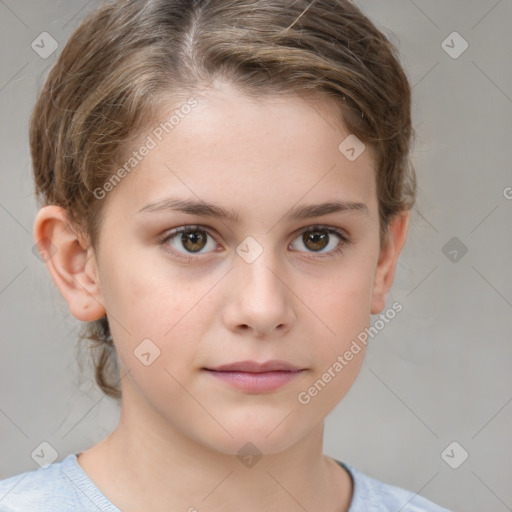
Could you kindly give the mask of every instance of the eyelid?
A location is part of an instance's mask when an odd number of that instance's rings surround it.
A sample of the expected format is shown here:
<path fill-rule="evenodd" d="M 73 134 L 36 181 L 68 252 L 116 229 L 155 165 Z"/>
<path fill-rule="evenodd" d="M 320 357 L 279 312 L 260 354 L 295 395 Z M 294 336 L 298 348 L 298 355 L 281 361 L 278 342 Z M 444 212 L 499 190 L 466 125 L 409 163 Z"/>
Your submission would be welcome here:
<path fill-rule="evenodd" d="M 345 229 L 330 225 L 320 224 L 313 224 L 308 226 L 302 227 L 297 230 L 293 232 L 293 236 L 297 236 L 305 232 L 319 230 L 324 230 L 329 232 L 333 234 L 336 234 L 341 237 L 348 241 L 350 240 L 349 234 L 347 233 Z"/>

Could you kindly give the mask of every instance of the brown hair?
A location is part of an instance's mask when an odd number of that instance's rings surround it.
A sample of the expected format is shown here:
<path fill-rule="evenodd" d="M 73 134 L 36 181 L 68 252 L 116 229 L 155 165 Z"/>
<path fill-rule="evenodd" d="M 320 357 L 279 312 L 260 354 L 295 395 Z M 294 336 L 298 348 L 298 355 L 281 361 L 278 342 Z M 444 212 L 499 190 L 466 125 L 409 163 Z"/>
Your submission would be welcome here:
<path fill-rule="evenodd" d="M 354 4 L 347 0 L 116 0 L 105 2 L 85 18 L 66 44 L 46 80 L 33 111 L 30 127 L 30 144 L 38 199 L 44 204 L 57 204 L 67 209 L 70 222 L 88 236 L 93 248 L 97 249 L 103 202 L 92 193 L 103 185 L 122 161 L 122 156 L 148 125 L 156 119 L 161 107 L 186 98 L 204 88 L 216 78 L 227 81 L 249 96 L 257 98 L 285 93 L 310 93 L 334 99 L 339 106 L 345 128 L 374 150 L 381 234 L 381 242 L 392 216 L 413 207 L 416 187 L 415 174 L 408 155 L 415 134 L 411 122 L 411 88 L 400 64 L 396 48 Z M 80 336 L 93 342 L 96 383 L 109 397 L 121 398 L 115 349 L 106 316 L 86 325 Z"/>

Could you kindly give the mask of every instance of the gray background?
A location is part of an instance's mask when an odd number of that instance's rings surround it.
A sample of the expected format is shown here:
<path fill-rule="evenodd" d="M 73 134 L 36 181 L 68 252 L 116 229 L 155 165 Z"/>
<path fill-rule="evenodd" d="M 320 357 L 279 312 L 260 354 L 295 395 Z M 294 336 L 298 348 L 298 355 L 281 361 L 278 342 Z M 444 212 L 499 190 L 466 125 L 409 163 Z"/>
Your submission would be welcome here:
<path fill-rule="evenodd" d="M 512 190 L 512 100 L 511 39 L 512 4 L 511 0 L 364 0 L 356 3 L 399 46 L 402 60 L 414 88 L 414 121 L 418 135 L 413 157 L 419 180 L 419 198 L 388 306 L 399 300 L 405 307 L 372 341 L 357 383 L 326 421 L 325 452 L 354 466 L 373 477 L 417 492 L 446 507 L 471 512 L 512 510 L 512 371 L 511 319 L 512 315 L 511 230 Z M 42 80 L 71 33 L 97 2 L 0 0 L 2 57 L 0 72 L 1 158 L 0 220 L 2 231 L 0 293 L 2 337 L 0 431 L 0 479 L 37 467 L 30 454 L 44 440 L 59 452 L 59 459 L 97 443 L 115 427 L 119 413 L 117 406 L 94 386 L 89 366 L 81 376 L 75 361 L 79 323 L 71 315 L 42 262 L 33 253 L 32 225 L 36 211 L 31 174 L 27 129 L 29 116 Z M 60 43 L 57 52 L 43 60 L 29 45 L 45 30 Z M 453 58 L 442 48 L 442 41 L 456 30 L 470 45 L 458 58 Z M 440 455 L 453 440 L 460 444 L 447 457 L 453 465 L 459 463 L 464 449 L 470 456 L 455 470 Z M 455 51 L 461 47 L 458 40 L 448 41 Z"/>

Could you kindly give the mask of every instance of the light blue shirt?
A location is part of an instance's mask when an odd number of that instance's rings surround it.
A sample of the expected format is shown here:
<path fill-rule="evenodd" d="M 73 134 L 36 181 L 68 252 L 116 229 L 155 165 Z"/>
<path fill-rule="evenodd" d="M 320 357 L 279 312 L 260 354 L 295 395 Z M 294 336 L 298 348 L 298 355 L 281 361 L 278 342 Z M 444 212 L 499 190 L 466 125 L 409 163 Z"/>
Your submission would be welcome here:
<path fill-rule="evenodd" d="M 78 463 L 76 453 L 72 453 L 59 462 L 53 463 L 45 469 L 41 468 L 16 475 L 0 481 L 0 512 L 122 512 L 109 501 L 89 478 Z M 337 461 L 348 470 L 352 476 L 354 484 L 352 501 L 348 512 L 450 512 L 446 509 L 438 506 L 424 498 L 404 489 L 384 483 L 369 477 L 347 464 Z"/>

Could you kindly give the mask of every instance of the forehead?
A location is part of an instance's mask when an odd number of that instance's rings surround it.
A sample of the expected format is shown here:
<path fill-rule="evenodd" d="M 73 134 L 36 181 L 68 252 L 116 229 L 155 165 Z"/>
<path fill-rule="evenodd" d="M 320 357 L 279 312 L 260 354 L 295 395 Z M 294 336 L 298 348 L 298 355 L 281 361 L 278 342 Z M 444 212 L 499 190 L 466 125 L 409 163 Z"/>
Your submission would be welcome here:
<path fill-rule="evenodd" d="M 339 199 L 367 203 L 370 210 L 376 205 L 374 160 L 369 146 L 354 160 L 349 159 L 343 151 L 345 140 L 351 135 L 342 124 L 337 104 L 329 98 L 302 94 L 291 94 L 253 99 L 227 85 L 216 85 L 216 87 L 198 96 L 191 96 L 189 104 L 194 106 L 180 111 L 180 104 L 174 103 L 170 108 L 163 110 L 158 120 L 148 127 L 131 150 L 136 152 L 145 145 L 152 146 L 117 187 L 114 193 L 133 213 L 149 203 L 177 196 L 215 202 L 242 213 L 252 211 L 254 215 L 280 211 L 297 203 L 302 197 L 309 202 Z"/>

